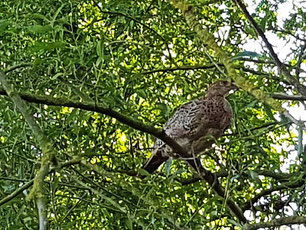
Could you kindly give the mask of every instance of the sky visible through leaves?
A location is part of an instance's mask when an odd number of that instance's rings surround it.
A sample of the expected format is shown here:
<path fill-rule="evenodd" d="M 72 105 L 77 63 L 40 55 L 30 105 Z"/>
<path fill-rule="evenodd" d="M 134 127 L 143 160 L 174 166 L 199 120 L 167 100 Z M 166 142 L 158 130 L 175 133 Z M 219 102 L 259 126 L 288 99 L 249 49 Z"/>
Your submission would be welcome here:
<path fill-rule="evenodd" d="M 292 46 L 294 46 L 292 40 L 288 42 L 278 37 L 271 33 L 267 32 L 266 35 L 277 51 L 280 59 L 284 62 L 288 57 L 290 55 Z M 273 145 L 279 151 L 284 150 L 290 152 L 282 167 L 282 172 L 288 172 L 290 165 L 296 162 L 297 156 L 297 152 L 293 146 L 286 146 L 285 144 L 281 146 L 279 145 Z M 284 3 L 280 3 L 279 8 L 277 12 L 277 25 L 282 26 L 284 21 L 292 10 L 293 5 L 292 4 L 293 0 L 289 0 Z M 288 106 L 286 107 L 295 118 L 305 120 L 306 117 L 304 105 L 299 104 L 294 106 Z M 243 49 L 250 51 L 261 53 L 262 49 L 262 42 L 259 40 L 250 40 L 248 43 L 243 45 Z M 256 12 L 256 8 L 260 2 L 259 0 L 246 0 L 247 7 L 250 13 Z M 306 229 L 306 227 L 299 225 L 294 225 L 290 227 L 284 227 L 284 229 Z M 293 213 L 294 207 L 296 207 L 296 203 L 289 203 L 293 209 L 288 209 L 287 215 L 292 215 Z M 291 131 L 297 135 L 297 126 L 292 126 Z M 295 1 L 295 4 L 301 6 L 306 2 L 301 1 L 299 5 L 299 1 Z M 249 218 L 254 218 L 250 212 L 244 214 Z M 301 67 L 306 70 L 306 65 L 304 62 Z M 279 116 L 276 113 L 275 118 L 279 120 Z M 303 143 L 305 146 L 306 142 L 306 138 L 304 138 Z M 300 31 L 300 35 L 305 33 L 305 31 Z M 306 77 L 306 73 L 304 73 L 302 77 Z M 287 133 L 284 137 L 288 136 Z"/>

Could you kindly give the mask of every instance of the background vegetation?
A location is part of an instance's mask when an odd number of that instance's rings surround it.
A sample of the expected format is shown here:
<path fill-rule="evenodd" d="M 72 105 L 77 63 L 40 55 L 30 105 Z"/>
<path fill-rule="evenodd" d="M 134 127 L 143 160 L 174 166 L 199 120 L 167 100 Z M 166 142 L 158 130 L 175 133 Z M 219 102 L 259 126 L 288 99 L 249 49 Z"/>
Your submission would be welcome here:
<path fill-rule="evenodd" d="M 61 0 L 31 1 L 0 1 L 0 76 L 1 80 L 0 127 L 0 216 L 0 229 L 36 229 L 40 221 L 40 230 L 49 224 L 51 229 L 236 229 L 278 228 L 283 225 L 306 224 L 305 174 L 306 148 L 303 144 L 306 117 L 305 54 L 306 45 L 305 28 L 305 9 L 299 1 L 293 1 L 293 9 L 282 22 L 278 21 L 277 9 L 287 1 L 267 0 L 257 1 L 255 13 L 249 15 L 241 1 L 190 1 L 188 6 L 183 2 L 155 0 L 133 1 L 67 1 Z M 242 89 L 229 97 L 235 114 L 233 125 L 201 159 L 207 174 L 198 174 L 182 160 L 169 161 L 153 175 L 148 175 L 140 168 L 150 155 L 154 139 L 163 136 L 159 130 L 176 108 L 189 100 L 203 96 L 208 85 L 217 80 L 233 78 Z M 291 51 L 286 55 L 265 40 L 265 34 L 271 34 L 290 45 Z M 208 44 L 202 37 L 212 35 L 224 52 L 221 56 L 217 49 Z M 289 111 L 299 106 L 301 113 L 295 119 L 287 112 L 274 105 L 280 102 Z M 262 47 L 252 53 L 244 49 L 244 45 L 263 40 Z M 229 66 L 224 55 L 231 58 L 235 65 Z M 210 32 L 203 35 L 203 28 Z"/>

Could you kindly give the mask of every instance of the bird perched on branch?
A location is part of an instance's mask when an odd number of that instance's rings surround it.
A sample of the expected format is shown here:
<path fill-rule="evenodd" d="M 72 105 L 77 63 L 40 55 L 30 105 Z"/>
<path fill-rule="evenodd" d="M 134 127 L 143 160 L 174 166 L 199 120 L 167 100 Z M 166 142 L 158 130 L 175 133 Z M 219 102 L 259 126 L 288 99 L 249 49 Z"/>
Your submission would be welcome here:
<path fill-rule="evenodd" d="M 187 151 L 191 158 L 198 155 L 198 154 L 211 147 L 215 140 L 220 137 L 229 126 L 233 115 L 232 109 L 225 97 L 228 95 L 229 91 L 238 89 L 238 87 L 229 81 L 219 80 L 214 83 L 207 89 L 206 94 L 203 98 L 193 100 L 179 107 L 171 118 L 167 122 L 163 128 L 165 134 L 172 138 Z M 147 171 L 150 173 L 154 172 L 157 168 L 171 156 L 178 156 L 172 150 L 170 146 L 166 145 L 163 141 L 157 139 L 154 146 L 151 157 L 143 167 Z"/>

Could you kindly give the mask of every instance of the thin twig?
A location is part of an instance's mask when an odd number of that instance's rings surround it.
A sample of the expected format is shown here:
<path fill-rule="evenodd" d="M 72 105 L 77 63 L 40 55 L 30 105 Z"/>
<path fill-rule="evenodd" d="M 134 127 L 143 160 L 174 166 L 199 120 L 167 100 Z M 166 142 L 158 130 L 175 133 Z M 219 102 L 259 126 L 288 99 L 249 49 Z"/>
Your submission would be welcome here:
<path fill-rule="evenodd" d="M 252 198 L 248 201 L 246 203 L 242 209 L 244 211 L 250 209 L 260 198 L 270 194 L 275 191 L 279 191 L 285 189 L 292 188 L 296 188 L 301 186 L 305 183 L 304 182 L 303 180 L 299 180 L 297 181 L 292 181 L 273 187 L 269 189 L 264 190 L 257 194 Z"/>
<path fill-rule="evenodd" d="M 172 68 L 159 69 L 144 71 L 145 72 L 141 72 L 141 74 L 151 74 L 159 72 L 163 72 L 163 73 L 167 72 L 171 72 L 183 70 L 187 71 L 189 70 L 206 69 L 210 69 L 215 67 L 215 65 L 213 64 L 209 65 L 195 66 L 183 66 Z M 224 65 L 220 64 L 218 65 L 222 66 Z"/>
<path fill-rule="evenodd" d="M 47 206 L 44 198 L 43 191 L 43 185 L 44 179 L 48 173 L 51 163 L 56 162 L 55 155 L 55 151 L 53 148 L 53 143 L 49 141 L 47 137 L 40 128 L 37 123 L 35 119 L 28 110 L 25 102 L 21 98 L 13 85 L 8 80 L 4 72 L 0 71 L 0 81 L 5 91 L 9 97 L 14 103 L 23 116 L 30 127 L 43 154 L 41 166 L 35 177 L 34 181 L 34 185 L 31 190 L 28 199 L 35 199 L 37 204 L 38 211 L 39 217 L 39 230 L 47 230 L 49 226 L 47 216 Z"/>
<path fill-rule="evenodd" d="M 273 48 L 271 44 L 266 37 L 264 33 L 255 21 L 246 8 L 246 6 L 239 0 L 234 0 L 236 3 L 241 9 L 256 31 L 263 40 L 271 55 L 271 56 L 276 64 L 279 68 L 283 68 L 283 64 L 279 59 Z"/>
<path fill-rule="evenodd" d="M 34 179 L 32 179 L 32 180 L 28 182 L 22 186 L 20 187 L 16 190 L 1 200 L 0 201 L 0 207 L 5 204 L 7 203 L 16 197 L 20 194 L 25 190 L 31 186 L 33 185 Z"/>
<path fill-rule="evenodd" d="M 259 175 L 264 175 L 262 176 L 270 177 L 276 179 L 280 181 L 286 180 L 286 181 L 290 179 L 291 177 L 296 176 L 296 174 L 278 173 L 273 172 L 268 170 L 252 170 L 255 172 Z M 196 175 L 191 178 L 180 181 L 181 184 L 183 185 L 187 185 L 200 181 L 202 178 L 197 175 Z M 228 176 L 228 172 L 224 170 L 222 170 L 220 171 L 215 173 L 216 177 L 218 178 L 222 177 L 226 177 Z"/>
<path fill-rule="evenodd" d="M 273 93 L 275 94 L 271 94 L 271 97 L 275 99 L 286 100 L 302 101 L 306 101 L 306 96 L 298 95 L 289 95 L 281 93 Z"/>
<path fill-rule="evenodd" d="M 291 84 L 296 88 L 299 93 L 306 96 L 306 86 L 303 85 L 299 83 L 297 79 L 292 76 L 286 67 L 280 60 L 274 50 L 271 44 L 268 40 L 263 31 L 255 21 L 248 11 L 246 7 L 242 2 L 241 0 L 233 0 L 240 8 L 255 30 L 262 39 L 266 46 L 269 51 L 272 58 L 279 69 L 280 73 L 284 75 Z"/>
<path fill-rule="evenodd" d="M 33 179 L 29 181 L 22 186 L 17 189 L 13 192 L 1 200 L 0 201 L 0 207 L 5 204 L 7 203 L 22 193 L 23 193 L 23 191 L 27 189 L 31 186 L 33 185 L 34 179 Z M 81 161 L 81 159 L 72 159 L 72 160 L 64 162 L 62 162 L 58 163 L 57 168 L 61 168 L 69 166 L 80 163 Z M 23 181 L 25 180 L 21 180 L 16 178 L 11 180 L 19 181 Z M 52 169 L 48 172 L 51 173 L 55 171 L 55 169 Z"/>
<path fill-rule="evenodd" d="M 106 14 L 122 16 L 131 20 L 132 20 L 141 25 L 155 34 L 160 37 L 166 46 L 169 56 L 170 61 L 173 61 L 172 58 L 171 52 L 167 42 L 163 36 L 162 36 L 156 31 L 149 26 L 137 19 L 133 17 L 128 15 L 121 12 L 107 11 L 103 10 L 98 3 L 94 0 L 93 1 L 100 12 Z"/>
<path fill-rule="evenodd" d="M 5 75 L 6 74 L 15 70 L 19 68 L 28 67 L 33 65 L 33 63 L 21 63 L 23 64 L 18 64 L 9 68 L 5 70 L 4 71 Z"/>
<path fill-rule="evenodd" d="M 277 227 L 284 225 L 302 224 L 306 224 L 306 217 L 300 216 L 291 216 L 289 217 L 283 217 L 275 219 L 269 222 L 264 222 L 252 224 L 245 224 L 242 228 L 242 230 L 255 230 L 261 228 L 271 228 L 275 229 Z"/>

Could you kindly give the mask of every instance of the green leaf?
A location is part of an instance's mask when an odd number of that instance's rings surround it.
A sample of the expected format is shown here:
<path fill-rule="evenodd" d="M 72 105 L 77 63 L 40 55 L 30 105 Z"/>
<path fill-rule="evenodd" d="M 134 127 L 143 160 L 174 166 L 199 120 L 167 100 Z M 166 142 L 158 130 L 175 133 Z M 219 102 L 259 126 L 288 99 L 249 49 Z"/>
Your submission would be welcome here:
<path fill-rule="evenodd" d="M 52 26 L 50 25 L 44 25 L 46 26 L 38 25 L 35 25 L 27 27 L 28 31 L 32 33 L 38 33 L 42 34 L 47 33 L 53 30 Z"/>
<path fill-rule="evenodd" d="M 138 96 L 144 98 L 144 99 L 147 98 L 147 95 L 144 89 L 138 89 L 136 92 Z"/>
<path fill-rule="evenodd" d="M 262 18 L 259 24 L 261 29 L 264 31 L 266 30 L 266 26 L 267 22 L 266 18 Z"/>
<path fill-rule="evenodd" d="M 132 221 L 129 217 L 127 220 L 126 218 L 126 224 L 129 230 L 133 230 L 133 226 Z"/>
<path fill-rule="evenodd" d="M 60 12 L 65 5 L 67 3 L 65 3 L 61 5 L 62 6 L 58 8 L 52 19 L 51 24 L 53 28 L 54 23 Z"/>
<path fill-rule="evenodd" d="M 10 22 L 6 20 L 0 20 L 0 36 L 4 34 L 5 33 L 7 29 L 9 24 L 10 24 Z"/>
<path fill-rule="evenodd" d="M 209 214 L 213 217 L 214 217 L 218 216 L 218 212 L 217 211 L 213 211 Z"/>
<path fill-rule="evenodd" d="M 103 59 L 104 59 L 104 44 L 103 40 L 100 40 L 97 44 L 96 48 L 96 52 L 99 57 Z"/>
<path fill-rule="evenodd" d="M 234 220 L 232 219 L 228 219 L 228 223 L 229 222 L 234 225 L 239 227 L 242 228 L 242 225 Z"/>
<path fill-rule="evenodd" d="M 170 109 L 168 105 L 164 103 L 158 103 L 157 105 L 157 109 L 161 111 L 161 115 L 166 119 L 168 118 L 170 113 Z"/>
<path fill-rule="evenodd" d="M 54 80 L 58 78 L 59 77 L 61 77 L 65 74 L 61 73 L 56 73 L 55 75 L 51 77 L 51 80 Z"/>
<path fill-rule="evenodd" d="M 31 18 L 36 19 L 41 19 L 47 22 L 49 22 L 49 20 L 46 16 L 39 13 L 33 13 L 32 15 L 31 13 Z"/>
<path fill-rule="evenodd" d="M 37 42 L 30 48 L 34 51 L 38 51 L 42 50 L 47 51 L 53 50 L 57 48 L 61 48 L 65 47 L 66 44 L 63 42 L 59 41 L 57 42 Z"/>
<path fill-rule="evenodd" d="M 242 52 L 241 52 L 236 55 L 232 57 L 232 60 L 236 60 L 242 57 L 248 57 L 253 58 L 258 57 L 256 58 L 262 57 L 262 55 L 255 52 L 249 51 L 244 51 Z"/>
<path fill-rule="evenodd" d="M 274 116 L 270 107 L 264 104 L 264 109 L 267 114 L 271 120 L 275 120 Z"/>
<path fill-rule="evenodd" d="M 142 168 L 141 167 L 138 171 L 140 175 L 145 176 L 150 176 L 151 174 L 144 169 Z"/>

